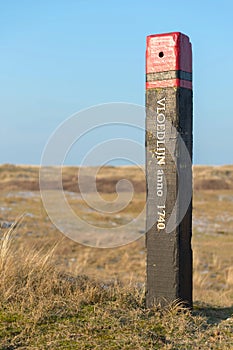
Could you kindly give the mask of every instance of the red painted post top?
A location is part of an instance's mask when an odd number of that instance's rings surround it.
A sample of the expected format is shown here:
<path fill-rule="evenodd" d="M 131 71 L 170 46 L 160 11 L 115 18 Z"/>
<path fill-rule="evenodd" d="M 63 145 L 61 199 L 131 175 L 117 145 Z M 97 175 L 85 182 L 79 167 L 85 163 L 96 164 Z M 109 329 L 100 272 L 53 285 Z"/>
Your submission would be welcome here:
<path fill-rule="evenodd" d="M 179 32 L 171 32 L 173 33 L 158 34 L 147 36 L 146 59 L 146 68 L 147 80 L 146 89 L 151 88 L 177 86 L 184 87 L 192 89 L 192 48 L 188 36 L 185 35 Z"/>

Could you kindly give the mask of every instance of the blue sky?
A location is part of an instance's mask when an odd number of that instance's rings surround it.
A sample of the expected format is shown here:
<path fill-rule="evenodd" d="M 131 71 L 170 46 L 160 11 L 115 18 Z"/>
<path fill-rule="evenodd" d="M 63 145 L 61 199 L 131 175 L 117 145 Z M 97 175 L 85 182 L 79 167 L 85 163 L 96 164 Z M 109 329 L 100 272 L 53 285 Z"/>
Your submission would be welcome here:
<path fill-rule="evenodd" d="M 44 146 L 54 129 L 71 115 L 82 109 L 98 104 L 112 102 L 126 102 L 144 105 L 145 37 L 150 34 L 178 31 L 185 33 L 190 37 L 193 47 L 194 99 L 194 163 L 199 164 L 233 164 L 233 110 L 232 105 L 233 55 L 232 24 L 233 1 L 158 1 L 154 0 L 138 1 L 76 0 L 4 1 L 0 1 L 0 62 L 0 111 L 1 115 L 0 142 L 0 163 L 39 164 Z M 70 157 L 70 163 L 76 164 L 76 157 Z"/>

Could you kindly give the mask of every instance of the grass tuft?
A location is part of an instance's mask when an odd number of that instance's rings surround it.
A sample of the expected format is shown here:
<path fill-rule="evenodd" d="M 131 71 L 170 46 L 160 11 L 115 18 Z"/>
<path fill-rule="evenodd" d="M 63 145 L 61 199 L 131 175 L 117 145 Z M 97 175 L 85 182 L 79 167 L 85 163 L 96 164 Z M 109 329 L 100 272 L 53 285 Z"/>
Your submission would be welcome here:
<path fill-rule="evenodd" d="M 163 309 L 158 305 L 149 310 L 145 308 L 145 291 L 143 287 L 136 286 L 132 283 L 127 285 L 119 282 L 100 282 L 84 275 L 74 275 L 59 271 L 53 263 L 53 255 L 56 250 L 56 246 L 47 250 L 43 249 L 26 251 L 22 249 L 17 250 L 13 243 L 15 229 L 11 228 L 3 235 L 0 246 L 0 260 L 2 268 L 0 274 L 0 341 L 1 349 L 108 349 L 200 349 L 224 349 L 230 346 L 233 322 L 231 318 L 217 321 L 212 323 L 208 322 L 208 316 L 204 312 L 205 308 L 197 307 L 194 312 L 183 307 L 181 303 L 175 302 Z M 18 225 L 22 218 L 17 221 Z M 216 316 L 213 310 L 212 314 Z"/>

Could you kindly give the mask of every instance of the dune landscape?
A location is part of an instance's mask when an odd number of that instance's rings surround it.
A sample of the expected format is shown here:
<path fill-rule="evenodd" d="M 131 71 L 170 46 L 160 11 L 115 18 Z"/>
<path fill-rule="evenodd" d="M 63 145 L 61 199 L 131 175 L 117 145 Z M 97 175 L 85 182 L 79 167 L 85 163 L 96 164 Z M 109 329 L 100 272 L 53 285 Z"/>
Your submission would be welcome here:
<path fill-rule="evenodd" d="M 95 248 L 75 242 L 63 235 L 53 224 L 47 214 L 42 202 L 39 190 L 39 166 L 0 165 L 0 224 L 1 228 L 0 261 L 1 268 L 0 277 L 0 349 L 94 349 L 101 345 L 102 349 L 228 349 L 232 346 L 233 317 L 233 166 L 193 166 L 193 234 L 192 243 L 194 264 L 193 279 L 193 291 L 194 307 L 192 311 L 184 308 L 178 303 L 163 309 L 158 305 L 151 310 L 145 309 L 145 267 L 146 261 L 145 238 L 142 230 L 138 227 L 138 239 L 132 243 L 113 249 Z M 116 198 L 116 183 L 123 178 L 127 179 L 132 183 L 134 190 L 133 197 L 128 206 L 116 214 L 101 214 L 89 208 L 82 198 L 77 180 L 78 167 L 66 167 L 62 168 L 64 193 L 69 204 L 76 214 L 94 225 L 110 228 L 127 223 L 138 215 L 145 205 L 145 174 L 139 167 L 123 167 L 104 167 L 99 170 L 97 178 L 97 190 L 104 199 L 110 201 Z M 52 178 L 48 178 L 48 190 L 56 190 L 56 183 Z M 128 191 L 123 185 L 121 192 Z"/>

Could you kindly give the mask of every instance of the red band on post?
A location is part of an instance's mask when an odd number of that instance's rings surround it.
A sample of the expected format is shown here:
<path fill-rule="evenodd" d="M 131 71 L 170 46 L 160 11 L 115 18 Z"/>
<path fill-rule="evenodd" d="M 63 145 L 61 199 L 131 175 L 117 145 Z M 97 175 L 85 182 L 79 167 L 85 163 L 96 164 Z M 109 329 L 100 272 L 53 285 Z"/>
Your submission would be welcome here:
<path fill-rule="evenodd" d="M 146 82 L 146 89 L 160 88 L 173 87 L 181 87 L 189 89 L 192 89 L 192 83 L 193 82 L 184 80 L 176 79 L 171 79 L 167 80 L 161 80 L 150 82 Z"/>
<path fill-rule="evenodd" d="M 188 37 L 184 34 L 177 32 L 172 33 L 151 35 L 147 37 L 146 60 L 146 74 L 173 71 L 182 71 L 192 73 L 192 51 L 191 44 Z M 184 87 L 192 90 L 192 83 L 185 80 L 177 79 L 168 79 L 170 80 L 154 81 L 146 84 L 146 89 L 161 87 Z"/>

